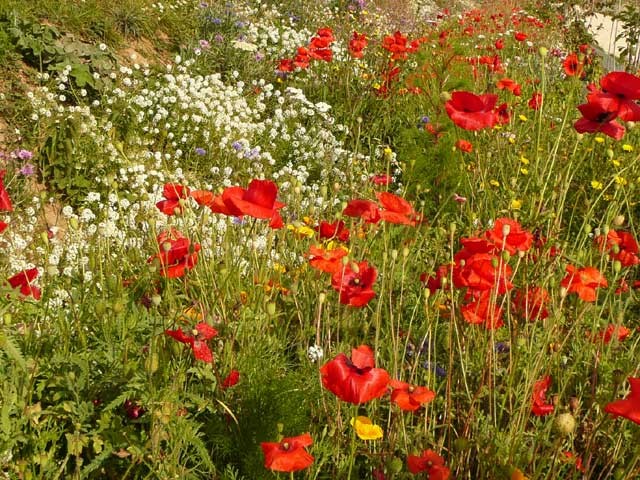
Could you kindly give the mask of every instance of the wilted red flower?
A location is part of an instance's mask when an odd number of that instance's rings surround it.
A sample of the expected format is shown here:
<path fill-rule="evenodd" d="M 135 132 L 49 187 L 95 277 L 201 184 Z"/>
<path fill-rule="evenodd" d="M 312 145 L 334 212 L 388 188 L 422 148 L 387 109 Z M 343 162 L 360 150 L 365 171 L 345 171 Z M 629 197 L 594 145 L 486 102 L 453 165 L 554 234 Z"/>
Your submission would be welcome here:
<path fill-rule="evenodd" d="M 6 170 L 0 170 L 0 211 L 13 211 L 12 203 L 8 193 L 6 190 L 4 183 L 4 177 L 6 173 Z"/>
<path fill-rule="evenodd" d="M 534 110 L 538 110 L 542 104 L 543 96 L 541 92 L 533 92 L 532 96 L 528 102 L 528 106 L 532 109 Z"/>
<path fill-rule="evenodd" d="M 343 268 L 342 258 L 348 255 L 348 250 L 342 246 L 332 249 L 326 249 L 312 245 L 309 251 L 309 261 L 311 266 L 323 272 L 330 273 L 332 274 L 341 272 Z"/>
<path fill-rule="evenodd" d="M 487 240 L 494 244 L 498 251 L 504 250 L 508 252 L 512 255 L 519 251 L 524 252 L 528 251 L 531 247 L 533 243 L 533 234 L 526 230 L 522 229 L 521 225 L 516 220 L 505 218 L 497 218 L 492 229 L 486 232 L 486 236 Z"/>
<path fill-rule="evenodd" d="M 550 299 L 549 293 L 546 289 L 536 286 L 523 290 L 517 290 L 513 303 L 514 310 L 520 315 L 530 321 L 543 320 L 549 316 L 547 305 Z"/>
<path fill-rule="evenodd" d="M 320 368 L 321 379 L 324 387 L 333 393 L 341 400 L 354 404 L 361 404 L 380 397 L 386 393 L 390 379 L 386 370 L 374 367 L 374 355 L 372 349 L 364 344 L 352 350 L 351 359 L 347 358 L 345 354 L 339 354 Z"/>
<path fill-rule="evenodd" d="M 13 289 L 20 287 L 21 294 L 25 296 L 31 296 L 38 301 L 41 297 L 41 290 L 36 286 L 32 284 L 38 275 L 38 268 L 31 268 L 33 269 L 24 270 L 14 275 L 7 280 Z"/>
<path fill-rule="evenodd" d="M 315 229 L 318 233 L 318 237 L 321 239 L 336 239 L 342 242 L 348 242 L 350 235 L 349 229 L 345 228 L 345 224 L 343 220 L 338 220 L 332 223 L 329 223 L 325 221 L 321 221 Z"/>
<path fill-rule="evenodd" d="M 596 339 L 600 339 L 606 344 L 610 343 L 613 338 L 617 338 L 618 342 L 622 342 L 630 335 L 631 331 L 627 328 L 622 325 L 609 324 L 605 329 L 597 334 Z"/>
<path fill-rule="evenodd" d="M 396 380 L 391 380 L 390 385 L 393 389 L 391 395 L 391 401 L 393 402 L 404 411 L 415 411 L 422 406 L 422 405 L 432 401 L 435 397 L 435 392 L 432 391 L 425 387 L 412 385 L 408 383 Z"/>
<path fill-rule="evenodd" d="M 163 195 L 165 199 L 156 203 L 156 207 L 165 214 L 170 216 L 176 213 L 182 212 L 183 208 L 180 202 L 189 197 L 190 191 L 189 187 L 174 183 L 166 183 L 163 188 Z"/>
<path fill-rule="evenodd" d="M 235 386 L 239 381 L 240 375 L 239 371 L 235 369 L 232 369 L 225 379 L 223 381 L 220 387 L 224 389 L 229 388 Z"/>
<path fill-rule="evenodd" d="M 640 258 L 637 256 L 639 249 L 638 245 L 633 235 L 628 232 L 611 229 L 607 232 L 606 242 L 602 235 L 597 236 L 594 240 L 599 247 L 601 251 L 608 247 L 610 258 L 620 261 L 622 266 L 627 267 L 640 264 Z"/>
<path fill-rule="evenodd" d="M 309 433 L 307 433 L 294 437 L 283 438 L 280 442 L 262 442 L 261 446 L 265 459 L 264 466 L 268 469 L 281 472 L 292 472 L 308 468 L 314 462 L 314 457 L 307 452 L 305 448 L 312 445 L 313 441 Z"/>
<path fill-rule="evenodd" d="M 444 458 L 440 456 L 432 450 L 424 450 L 420 456 L 414 455 L 408 455 L 407 460 L 407 465 L 408 469 L 412 474 L 416 474 L 426 472 L 428 480 L 447 480 L 450 475 L 450 470 L 445 465 Z"/>
<path fill-rule="evenodd" d="M 368 304 L 371 299 L 376 295 L 372 288 L 377 276 L 377 271 L 375 267 L 369 265 L 367 261 L 363 261 L 359 263 L 350 263 L 332 274 L 332 287 L 340 293 L 340 303 L 356 307 L 362 307 Z"/>
<path fill-rule="evenodd" d="M 458 126 L 464 129 L 474 131 L 494 126 L 498 120 L 494 109 L 498 96 L 493 94 L 476 95 L 472 93 L 464 91 L 456 91 L 451 94 L 451 99 L 445 103 L 445 108 L 449 117 Z"/>
<path fill-rule="evenodd" d="M 351 39 L 349 42 L 349 53 L 355 58 L 363 58 L 363 50 L 367 47 L 368 41 L 366 35 L 354 31 Z"/>
<path fill-rule="evenodd" d="M 201 244 L 193 243 L 180 232 L 172 227 L 171 229 L 160 233 L 157 237 L 157 241 L 159 253 L 149 258 L 147 262 L 151 262 L 157 258 L 160 260 L 161 268 L 161 275 L 168 278 L 176 278 L 181 277 L 197 263 L 198 253 Z"/>
<path fill-rule="evenodd" d="M 607 287 L 608 283 L 606 279 L 596 267 L 584 267 L 578 269 L 572 265 L 567 265 L 566 270 L 567 274 L 561 282 L 561 286 L 567 288 L 568 293 L 576 292 L 581 300 L 588 302 L 592 302 L 596 300 L 596 288 L 601 287 Z"/>
<path fill-rule="evenodd" d="M 588 103 L 582 104 L 577 107 L 584 116 L 574 123 L 575 130 L 579 133 L 592 133 L 601 132 L 619 141 L 624 135 L 626 129 L 615 120 L 618 114 L 618 101 L 602 96 L 592 97 Z"/>
<path fill-rule="evenodd" d="M 379 209 L 375 202 L 363 199 L 355 199 L 349 201 L 347 205 L 343 211 L 343 215 L 353 217 L 360 217 L 367 223 L 378 223 L 381 217 Z"/>
<path fill-rule="evenodd" d="M 608 403 L 605 407 L 604 411 L 618 417 L 620 416 L 628 419 L 640 425 L 640 378 L 629 377 L 628 382 L 629 380 L 631 391 L 624 399 Z"/>
<path fill-rule="evenodd" d="M 469 303 L 462 306 L 461 310 L 464 320 L 471 324 L 484 324 L 485 328 L 490 330 L 499 328 L 504 325 L 502 318 L 503 311 L 496 303 L 492 297 L 491 292 L 487 290 L 480 293 L 477 298 Z"/>
<path fill-rule="evenodd" d="M 554 405 L 546 403 L 546 393 L 551 385 L 552 381 L 551 377 L 548 375 L 536 382 L 533 387 L 532 404 L 532 413 L 537 416 L 544 416 L 554 412 Z"/>
<path fill-rule="evenodd" d="M 408 201 L 396 195 L 389 192 L 376 192 L 375 195 L 384 208 L 379 210 L 380 218 L 388 223 L 401 224 L 415 226 L 420 219 L 420 215 L 416 212 Z"/>
<path fill-rule="evenodd" d="M 463 139 L 459 139 L 456 143 L 455 145 L 457 149 L 461 151 L 466 153 L 470 153 L 473 151 L 473 147 L 472 143 L 468 141 Z"/>
<path fill-rule="evenodd" d="M 211 351 L 206 342 L 218 335 L 218 330 L 203 322 L 196 324 L 194 329 L 186 333 L 182 329 L 172 330 L 165 330 L 165 333 L 180 342 L 190 345 L 196 359 L 210 364 L 213 360 L 213 356 Z"/>

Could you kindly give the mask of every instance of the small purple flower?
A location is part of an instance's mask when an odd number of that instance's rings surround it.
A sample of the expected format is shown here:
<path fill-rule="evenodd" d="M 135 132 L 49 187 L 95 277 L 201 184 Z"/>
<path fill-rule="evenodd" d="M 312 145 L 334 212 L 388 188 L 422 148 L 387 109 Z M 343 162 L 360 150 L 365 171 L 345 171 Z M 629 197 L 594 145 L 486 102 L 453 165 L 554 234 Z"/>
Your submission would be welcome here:
<path fill-rule="evenodd" d="M 199 7 L 203 9 L 208 7 L 208 4 L 206 2 L 202 2 L 198 5 L 201 6 Z"/>
<path fill-rule="evenodd" d="M 220 34 L 216 34 L 216 36 L 214 38 L 215 41 L 219 43 L 222 43 L 224 40 L 224 36 Z"/>
<path fill-rule="evenodd" d="M 508 343 L 504 342 L 497 342 L 495 345 L 495 351 L 498 353 L 508 353 L 510 350 L 510 346 Z"/>
<path fill-rule="evenodd" d="M 35 172 L 35 167 L 33 164 L 27 163 L 18 171 L 23 175 L 26 176 L 33 175 Z"/>
<path fill-rule="evenodd" d="M 242 144 L 238 141 L 234 141 L 231 145 L 234 150 L 239 151 L 243 149 L 243 148 Z"/>
<path fill-rule="evenodd" d="M 232 219 L 232 223 L 235 225 L 243 225 L 245 222 L 243 218 L 241 217 L 233 217 Z"/>
<path fill-rule="evenodd" d="M 194 151 L 197 155 L 202 156 L 206 155 L 206 150 L 200 147 L 196 147 Z"/>
<path fill-rule="evenodd" d="M 435 372 L 436 376 L 441 377 L 446 377 L 447 374 L 445 369 L 434 363 L 427 361 L 425 361 L 422 366 L 426 369 L 431 370 Z"/>
<path fill-rule="evenodd" d="M 200 41 L 199 39 L 199 44 L 201 49 L 207 49 L 210 47 L 210 43 L 205 39 L 201 39 Z"/>
<path fill-rule="evenodd" d="M 257 52 L 255 55 L 255 59 L 256 61 L 260 61 L 264 59 L 264 54 L 260 53 L 262 52 Z"/>
<path fill-rule="evenodd" d="M 236 27 L 240 28 L 244 28 L 246 25 L 246 23 L 242 21 L 237 21 L 235 24 Z"/>
<path fill-rule="evenodd" d="M 31 160 L 33 156 L 33 154 L 31 151 L 23 149 L 19 149 L 14 152 L 15 156 L 20 159 L 23 160 Z"/>

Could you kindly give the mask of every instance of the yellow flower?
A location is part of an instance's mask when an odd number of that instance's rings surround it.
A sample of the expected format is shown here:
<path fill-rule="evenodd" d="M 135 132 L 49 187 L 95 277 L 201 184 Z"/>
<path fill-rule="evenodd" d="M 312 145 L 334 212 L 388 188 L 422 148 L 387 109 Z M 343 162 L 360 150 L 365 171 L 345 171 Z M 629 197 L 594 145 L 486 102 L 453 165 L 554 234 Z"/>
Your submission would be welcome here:
<path fill-rule="evenodd" d="M 614 178 L 616 184 L 621 185 L 627 185 L 628 182 L 627 181 L 624 177 L 617 175 Z"/>
<path fill-rule="evenodd" d="M 529 171 L 527 168 L 522 167 L 520 170 L 520 172 L 524 175 L 528 175 Z"/>
<path fill-rule="evenodd" d="M 517 199 L 513 199 L 511 202 L 511 209 L 518 210 L 520 209 L 522 205 L 522 201 Z"/>
<path fill-rule="evenodd" d="M 495 186 L 493 187 L 498 187 L 500 186 L 500 182 L 496 181 L 498 180 L 491 180 L 489 181 L 490 185 Z"/>
<path fill-rule="evenodd" d="M 302 224 L 298 225 L 290 224 L 286 226 L 288 230 L 292 231 L 299 236 L 304 237 L 311 238 L 315 235 L 315 231 L 307 225 Z"/>
<path fill-rule="evenodd" d="M 594 189 L 598 190 L 602 190 L 603 188 L 603 184 L 600 182 L 596 180 L 592 180 L 591 183 L 591 187 Z"/>
<path fill-rule="evenodd" d="M 597 136 L 599 137 L 595 137 L 595 141 L 598 143 L 604 143 L 605 139 L 603 137 Z"/>
<path fill-rule="evenodd" d="M 529 159 L 525 158 L 527 157 L 522 156 L 521 155 L 520 160 L 524 165 L 528 165 L 530 163 Z"/>
<path fill-rule="evenodd" d="M 626 152 L 632 152 L 634 149 L 632 145 L 628 144 L 624 144 L 622 147 L 622 150 Z"/>
<path fill-rule="evenodd" d="M 616 159 L 612 159 L 611 162 L 615 167 L 619 167 L 621 165 L 620 161 Z"/>
<path fill-rule="evenodd" d="M 273 266 L 273 270 L 280 273 L 286 273 L 287 269 L 286 268 L 283 264 L 276 262 L 274 262 Z"/>
<path fill-rule="evenodd" d="M 381 427 L 373 424 L 371 420 L 367 417 L 363 416 L 359 416 L 355 418 L 352 418 L 350 422 L 355 429 L 358 437 L 363 440 L 375 440 L 383 438 L 383 431 Z"/>
<path fill-rule="evenodd" d="M 522 114 L 520 114 L 519 117 L 520 120 L 524 122 L 528 120 L 526 116 Z"/>

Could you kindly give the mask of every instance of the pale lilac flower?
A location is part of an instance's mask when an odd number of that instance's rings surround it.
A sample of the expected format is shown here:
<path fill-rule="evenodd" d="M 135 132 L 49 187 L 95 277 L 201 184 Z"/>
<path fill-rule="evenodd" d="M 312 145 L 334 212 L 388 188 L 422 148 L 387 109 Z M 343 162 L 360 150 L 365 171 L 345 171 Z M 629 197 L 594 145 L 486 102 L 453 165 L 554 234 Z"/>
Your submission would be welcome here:
<path fill-rule="evenodd" d="M 33 164 L 27 163 L 18 171 L 22 174 L 26 176 L 33 175 L 35 172 L 35 167 Z"/>
<path fill-rule="evenodd" d="M 15 156 L 18 158 L 22 160 L 31 160 L 33 156 L 33 152 L 23 149 L 19 149 L 14 152 Z"/>
<path fill-rule="evenodd" d="M 206 155 L 206 150 L 200 147 L 198 147 L 194 150 L 197 155 L 202 156 Z"/>

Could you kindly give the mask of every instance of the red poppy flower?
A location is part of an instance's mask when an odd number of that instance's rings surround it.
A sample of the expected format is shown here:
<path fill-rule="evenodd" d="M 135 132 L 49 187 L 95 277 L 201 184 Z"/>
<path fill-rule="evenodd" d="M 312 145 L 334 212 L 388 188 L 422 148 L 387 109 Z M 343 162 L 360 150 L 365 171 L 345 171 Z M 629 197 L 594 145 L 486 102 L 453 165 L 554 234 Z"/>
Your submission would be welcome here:
<path fill-rule="evenodd" d="M 343 269 L 342 258 L 348 255 L 348 250 L 342 246 L 330 250 L 311 245 L 309 253 L 309 261 L 311 266 L 323 272 L 334 274 L 339 272 Z"/>
<path fill-rule="evenodd" d="M 450 475 L 450 470 L 445 465 L 444 458 L 440 456 L 432 450 L 424 450 L 420 456 L 412 455 L 408 455 L 407 460 L 407 466 L 409 471 L 414 475 L 419 473 L 426 472 L 428 480 L 447 480 Z"/>
<path fill-rule="evenodd" d="M 510 279 L 512 275 L 512 270 L 511 266 L 501 261 L 498 257 L 489 254 L 479 253 L 469 257 L 463 262 L 457 263 L 453 270 L 453 280 L 455 288 L 467 288 L 478 293 L 497 288 L 497 293 L 502 295 L 514 287 Z"/>
<path fill-rule="evenodd" d="M 309 46 L 309 55 L 313 58 L 317 60 L 321 60 L 331 62 L 333 53 L 330 47 L 334 37 L 320 36 L 316 36 L 311 39 Z"/>
<path fill-rule="evenodd" d="M 41 297 L 41 290 L 36 286 L 32 284 L 38 275 L 38 268 L 32 268 L 18 273 L 9 278 L 8 281 L 13 289 L 20 287 L 21 294 L 25 296 L 32 296 L 35 300 L 39 300 Z"/>
<path fill-rule="evenodd" d="M 615 120 L 618 114 L 618 101 L 604 96 L 597 96 L 591 98 L 588 103 L 579 105 L 578 108 L 583 116 L 573 124 L 575 129 L 578 133 L 593 133 L 600 132 L 619 141 L 624 135 L 626 129 Z"/>
<path fill-rule="evenodd" d="M 526 33 L 522 32 L 515 32 L 514 35 L 515 40 L 521 42 L 527 39 L 528 37 Z"/>
<path fill-rule="evenodd" d="M 408 50 L 407 45 L 407 37 L 403 36 L 400 31 L 396 31 L 392 36 L 388 36 L 384 37 L 382 45 L 383 48 L 392 53 L 391 60 L 406 59 Z"/>
<path fill-rule="evenodd" d="M 456 125 L 466 130 L 476 131 L 484 128 L 493 127 L 497 121 L 497 117 L 494 109 L 498 96 L 493 94 L 476 95 L 472 93 L 464 91 L 457 91 L 452 93 L 450 100 L 445 103 L 445 107 L 448 115 Z"/>
<path fill-rule="evenodd" d="M 546 393 L 552 382 L 551 376 L 547 375 L 543 379 L 536 382 L 533 387 L 532 404 L 532 413 L 537 416 L 544 416 L 554 412 L 554 405 L 546 403 Z"/>
<path fill-rule="evenodd" d="M 293 60 L 291 59 L 281 59 L 279 63 L 277 70 L 281 72 L 293 72 L 294 68 Z"/>
<path fill-rule="evenodd" d="M 605 407 L 604 411 L 618 417 L 620 416 L 628 419 L 640 425 L 640 378 L 629 377 L 629 381 L 631 390 L 629 394 L 623 399 L 608 403 Z"/>
<path fill-rule="evenodd" d="M 420 280 L 424 288 L 428 288 L 431 294 L 435 294 L 437 290 L 442 289 L 443 279 L 448 279 L 450 274 L 451 267 L 448 265 L 440 265 L 436 270 L 435 276 L 424 273 L 420 274 Z"/>
<path fill-rule="evenodd" d="M 396 380 L 391 380 L 390 385 L 393 389 L 390 400 L 400 407 L 403 411 L 415 411 L 421 407 L 422 405 L 432 401 L 435 397 L 435 392 L 432 391 L 425 387 L 415 386 L 408 383 Z"/>
<path fill-rule="evenodd" d="M 588 96 L 589 101 L 596 96 L 605 97 L 612 100 L 617 103 L 618 117 L 625 121 L 640 121 L 640 106 L 636 102 L 640 97 L 640 77 L 623 71 L 607 73 L 600 81 L 602 91 L 593 91 Z"/>
<path fill-rule="evenodd" d="M 461 139 L 457 141 L 455 145 L 457 149 L 461 151 L 466 153 L 470 153 L 473 151 L 473 147 L 472 143 L 466 140 Z"/>
<path fill-rule="evenodd" d="M 584 76 L 584 63 L 580 62 L 576 53 L 570 53 L 563 62 L 563 67 L 565 72 L 567 76 L 577 76 L 581 78 Z"/>
<path fill-rule="evenodd" d="M 605 344 L 609 344 L 614 337 L 617 338 L 618 342 L 622 342 L 630 335 L 631 331 L 627 328 L 622 325 L 609 324 L 605 329 L 597 334 L 596 339 L 601 339 Z"/>
<path fill-rule="evenodd" d="M 165 199 L 156 203 L 156 207 L 165 214 L 170 216 L 182 212 L 183 208 L 180 202 L 189 197 L 190 191 L 188 187 L 179 184 L 171 183 L 165 183 L 163 190 L 163 195 Z"/>
<path fill-rule="evenodd" d="M 380 212 L 376 203 L 369 200 L 359 199 L 349 200 L 347 205 L 343 211 L 343 215 L 353 217 L 359 217 L 367 223 L 378 223 L 380 220 Z"/>
<path fill-rule="evenodd" d="M 298 47 L 297 54 L 293 61 L 293 65 L 298 68 L 303 69 L 308 68 L 311 58 L 310 50 L 305 47 Z"/>
<path fill-rule="evenodd" d="M 161 269 L 161 276 L 169 278 L 178 278 L 184 276 L 187 270 L 191 269 L 197 264 L 198 252 L 201 244 L 193 243 L 180 232 L 172 228 L 157 235 L 157 241 L 159 253 L 149 258 L 147 262 L 151 262 L 156 258 L 160 259 Z"/>
<path fill-rule="evenodd" d="M 274 182 L 267 180 L 262 180 L 254 179 L 249 184 L 247 189 L 232 187 L 225 189 L 222 195 L 222 199 L 225 205 L 232 211 L 236 211 L 249 216 L 260 219 L 269 219 L 273 217 L 278 209 L 285 205 L 276 201 L 278 188 Z"/>
<path fill-rule="evenodd" d="M 355 58 L 363 58 L 363 50 L 367 47 L 368 41 L 366 35 L 354 31 L 351 39 L 349 42 L 349 53 Z"/>
<path fill-rule="evenodd" d="M 503 78 L 497 82 L 497 88 L 501 90 L 507 90 L 511 92 L 516 96 L 521 96 L 521 86 L 517 83 L 511 79 L 507 78 Z"/>
<path fill-rule="evenodd" d="M 292 472 L 308 468 L 314 462 L 314 457 L 307 452 L 305 448 L 312 445 L 313 441 L 309 433 L 307 433 L 294 437 L 283 438 L 280 442 L 262 442 L 261 446 L 265 459 L 264 466 L 268 469 L 281 472 Z"/>
<path fill-rule="evenodd" d="M 9 224 L 5 222 L 0 221 L 0 233 L 4 232 L 6 228 L 7 228 Z"/>
<path fill-rule="evenodd" d="M 413 208 L 409 202 L 402 198 L 389 192 L 376 192 L 375 195 L 384 208 L 379 211 L 380 217 L 383 220 L 390 223 L 415 226 L 420 216 Z"/>
<path fill-rule="evenodd" d="M 515 220 L 504 218 L 499 218 L 494 222 L 494 227 L 485 233 L 487 240 L 494 244 L 498 251 L 504 250 L 513 256 L 517 251 L 525 252 L 529 250 L 533 244 L 533 234 L 523 229 L 519 223 Z"/>
<path fill-rule="evenodd" d="M 640 264 L 640 259 L 637 255 L 639 251 L 638 245 L 633 235 L 628 232 L 611 229 L 607 234 L 606 241 L 602 235 L 596 236 L 595 242 L 603 252 L 605 248 L 605 242 L 609 252 L 610 258 L 620 261 L 622 266 L 627 267 Z"/>
<path fill-rule="evenodd" d="M 165 333 L 180 342 L 190 345 L 196 359 L 210 364 L 213 360 L 213 356 L 211 351 L 206 342 L 218 335 L 218 330 L 203 322 L 197 324 L 193 330 L 187 333 L 185 333 L 182 329 L 174 330 L 165 330 Z"/>
<path fill-rule="evenodd" d="M 345 224 L 342 220 L 338 220 L 332 223 L 329 223 L 325 221 L 321 221 L 316 230 L 320 239 L 336 239 L 342 242 L 348 242 L 349 240 L 350 234 L 349 230 L 345 228 Z"/>
<path fill-rule="evenodd" d="M 13 206 L 9 195 L 5 188 L 4 183 L 4 177 L 6 173 L 6 170 L 0 170 L 0 211 L 13 211 Z"/>
<path fill-rule="evenodd" d="M 374 367 L 374 354 L 370 347 L 362 345 L 357 348 L 352 349 L 351 360 L 341 353 L 321 367 L 320 371 L 323 387 L 335 394 L 341 400 L 354 404 L 362 404 L 382 396 L 386 393 L 390 378 L 386 370 Z"/>
<path fill-rule="evenodd" d="M 234 386 L 239 382 L 240 374 L 238 370 L 234 369 L 230 371 L 230 372 L 227 376 L 223 381 L 221 385 L 221 388 L 226 389 Z"/>
<path fill-rule="evenodd" d="M 376 185 L 385 186 L 390 185 L 393 181 L 393 177 L 392 179 L 391 175 L 385 174 L 378 174 L 370 177 L 370 181 L 374 184 Z"/>
<path fill-rule="evenodd" d="M 497 305 L 492 296 L 490 291 L 482 291 L 477 298 L 469 303 L 462 306 L 461 310 L 464 320 L 471 324 L 484 324 L 485 328 L 490 330 L 499 328 L 504 325 L 502 318 L 503 311 Z"/>
<path fill-rule="evenodd" d="M 541 107 L 542 103 L 543 97 L 542 93 L 538 92 L 534 92 L 528 103 L 529 108 L 534 109 L 532 110 L 537 110 Z"/>
<path fill-rule="evenodd" d="M 514 311 L 529 321 L 534 321 L 538 319 L 542 320 L 548 318 L 549 314 L 546 306 L 549 302 L 550 298 L 548 291 L 543 288 L 535 286 L 535 287 L 517 291 L 513 303 Z"/>
<path fill-rule="evenodd" d="M 194 190 L 189 193 L 189 196 L 195 200 L 198 205 L 210 207 L 213 203 L 215 197 L 212 192 L 205 190 Z"/>
<path fill-rule="evenodd" d="M 500 39 L 496 40 L 494 44 L 495 48 L 498 50 L 500 50 L 504 48 L 504 41 L 501 37 Z"/>
<path fill-rule="evenodd" d="M 332 277 L 332 287 L 340 293 L 340 303 L 356 307 L 362 307 L 368 304 L 371 299 L 376 295 L 372 288 L 377 276 L 377 271 L 375 267 L 369 265 L 367 261 L 363 261 L 357 264 L 350 263 L 334 273 Z"/>
<path fill-rule="evenodd" d="M 585 267 L 578 269 L 572 265 L 567 265 L 566 270 L 567 274 L 561 282 L 561 286 L 567 288 L 568 293 L 576 292 L 581 300 L 588 302 L 592 302 L 596 300 L 596 288 L 601 287 L 607 287 L 608 283 L 605 277 L 601 274 L 597 268 L 593 267 Z"/>

